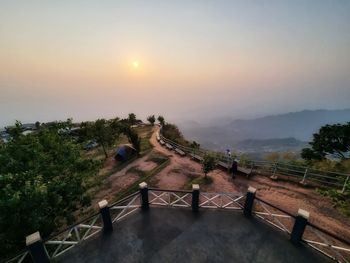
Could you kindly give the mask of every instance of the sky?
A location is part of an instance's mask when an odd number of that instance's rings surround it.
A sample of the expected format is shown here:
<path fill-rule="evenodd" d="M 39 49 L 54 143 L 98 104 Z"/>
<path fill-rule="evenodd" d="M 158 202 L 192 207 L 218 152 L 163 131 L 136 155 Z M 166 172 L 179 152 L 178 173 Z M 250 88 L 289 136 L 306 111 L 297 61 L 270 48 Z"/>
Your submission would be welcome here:
<path fill-rule="evenodd" d="M 14 0 L 8 1 L 0 0 L 0 125 L 7 125 L 19 120 L 23 122 L 62 120 L 71 117 L 77 121 L 124 116 L 133 111 L 142 119 L 151 114 L 161 114 L 171 120 L 203 120 L 220 116 L 229 116 L 233 118 L 249 118 L 306 109 L 341 109 L 350 107 L 350 1 L 345 0 L 245 1 L 116 1 L 64 0 L 56 1 Z"/>

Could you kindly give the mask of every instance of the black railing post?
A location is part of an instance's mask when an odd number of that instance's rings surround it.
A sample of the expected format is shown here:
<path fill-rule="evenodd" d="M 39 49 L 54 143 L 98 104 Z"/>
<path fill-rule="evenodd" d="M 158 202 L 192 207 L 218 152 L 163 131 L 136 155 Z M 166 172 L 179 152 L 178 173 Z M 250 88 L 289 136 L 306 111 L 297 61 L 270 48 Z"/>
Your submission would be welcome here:
<path fill-rule="evenodd" d="M 143 182 L 139 184 L 140 191 L 141 197 L 141 207 L 143 211 L 147 211 L 149 208 L 149 203 L 148 192 L 148 188 L 147 183 Z"/>
<path fill-rule="evenodd" d="M 98 203 L 100 209 L 100 213 L 102 218 L 103 224 L 103 232 L 106 233 L 113 231 L 113 226 L 110 214 L 110 211 L 107 200 L 103 200 Z"/>
<path fill-rule="evenodd" d="M 249 186 L 248 189 L 245 202 L 243 211 L 245 216 L 248 217 L 250 217 L 252 213 L 253 206 L 256 192 L 256 189 L 252 187 Z"/>
<path fill-rule="evenodd" d="M 199 208 L 199 194 L 200 188 L 198 184 L 193 184 L 192 187 L 192 211 L 194 212 L 198 212 Z"/>
<path fill-rule="evenodd" d="M 300 209 L 298 210 L 298 214 L 296 217 L 294 225 L 292 230 L 291 237 L 291 241 L 296 244 L 298 244 L 302 239 L 303 234 L 305 230 L 309 217 L 309 212 L 302 209 Z"/>
<path fill-rule="evenodd" d="M 39 232 L 36 232 L 26 237 L 26 245 L 28 248 L 30 254 L 34 263 L 46 263 L 50 262 L 50 261 L 43 243 Z"/>

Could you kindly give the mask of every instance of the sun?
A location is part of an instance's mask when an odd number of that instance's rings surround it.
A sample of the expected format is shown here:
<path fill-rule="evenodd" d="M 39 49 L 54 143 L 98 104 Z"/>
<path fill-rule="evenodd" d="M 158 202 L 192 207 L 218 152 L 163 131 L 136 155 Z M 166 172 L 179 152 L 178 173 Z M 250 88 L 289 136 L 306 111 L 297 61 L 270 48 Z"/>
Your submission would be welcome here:
<path fill-rule="evenodd" d="M 139 66 L 139 62 L 137 61 L 133 61 L 132 65 L 134 69 L 137 69 Z"/>

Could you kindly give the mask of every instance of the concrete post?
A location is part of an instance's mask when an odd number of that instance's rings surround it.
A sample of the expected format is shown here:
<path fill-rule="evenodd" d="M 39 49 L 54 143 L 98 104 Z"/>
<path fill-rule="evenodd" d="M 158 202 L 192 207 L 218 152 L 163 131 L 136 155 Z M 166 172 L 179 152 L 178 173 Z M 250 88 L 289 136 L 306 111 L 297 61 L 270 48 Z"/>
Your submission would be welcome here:
<path fill-rule="evenodd" d="M 194 212 L 198 212 L 199 208 L 199 192 L 200 188 L 198 184 L 193 184 L 192 187 L 192 211 Z"/>
<path fill-rule="evenodd" d="M 107 200 L 103 200 L 98 203 L 100 209 L 100 213 L 102 218 L 103 224 L 103 229 L 104 233 L 107 233 L 113 231 L 113 226 L 110 214 L 110 209 L 109 209 Z"/>
<path fill-rule="evenodd" d="M 139 184 L 140 191 L 141 197 L 141 207 L 143 211 L 147 211 L 149 208 L 149 203 L 148 192 L 148 188 L 147 183 L 143 182 Z"/>
<path fill-rule="evenodd" d="M 307 224 L 309 217 L 309 212 L 306 211 L 302 209 L 298 209 L 298 214 L 295 220 L 291 235 L 291 241 L 296 244 L 298 244 L 302 239 L 303 234 Z"/>
<path fill-rule="evenodd" d="M 50 261 L 43 243 L 39 232 L 36 232 L 26 237 L 26 245 L 28 248 L 30 254 L 34 263 L 46 263 L 50 262 Z"/>
<path fill-rule="evenodd" d="M 253 206 L 256 192 L 256 188 L 249 186 L 248 189 L 245 202 L 243 211 L 245 216 L 248 217 L 250 217 L 252 213 Z"/>

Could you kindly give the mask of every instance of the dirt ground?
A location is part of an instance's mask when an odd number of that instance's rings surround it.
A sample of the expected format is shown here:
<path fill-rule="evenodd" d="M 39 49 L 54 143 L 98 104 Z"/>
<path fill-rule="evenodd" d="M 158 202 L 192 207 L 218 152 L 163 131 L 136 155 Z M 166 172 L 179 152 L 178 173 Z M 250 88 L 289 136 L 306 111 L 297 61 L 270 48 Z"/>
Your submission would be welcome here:
<path fill-rule="evenodd" d="M 268 177 L 261 175 L 254 175 L 248 179 L 245 176 L 239 175 L 233 180 L 226 171 L 217 169 L 207 175 L 213 179 L 213 183 L 209 185 L 201 185 L 201 191 L 210 192 L 232 192 L 240 194 L 245 194 L 249 185 L 257 189 L 257 196 L 264 200 L 284 209 L 295 215 L 300 207 L 301 208 L 310 212 L 310 221 L 321 227 L 350 240 L 350 219 L 341 214 L 338 210 L 333 207 L 329 198 L 320 195 L 313 189 L 303 187 L 299 184 L 283 181 L 273 181 Z M 155 187 L 166 189 L 184 189 L 192 179 L 203 175 L 200 164 L 187 157 L 182 157 L 160 145 L 156 139 L 156 133 L 159 128 L 155 127 L 150 142 L 154 148 L 149 154 L 131 163 L 121 170 L 108 177 L 107 182 L 109 187 L 98 193 L 95 199 L 96 202 L 103 199 L 112 200 L 113 196 L 119 191 L 127 188 L 135 182 L 139 178 L 137 174 L 129 171 L 131 167 L 135 167 L 140 170 L 144 171 L 148 171 L 156 167 L 155 163 L 146 161 L 151 153 L 158 152 L 170 158 L 170 164 L 162 170 L 154 177 Z"/>
<path fill-rule="evenodd" d="M 264 200 L 284 209 L 293 214 L 297 214 L 299 208 L 306 210 L 310 212 L 310 221 L 315 224 L 334 233 L 350 240 L 350 218 L 346 217 L 333 207 L 330 199 L 319 194 L 314 189 L 306 188 L 298 184 L 284 181 L 273 181 L 268 177 L 260 175 L 254 175 L 248 179 L 244 175 L 239 175 L 233 180 L 227 172 L 228 171 L 215 170 L 208 175 L 213 179 L 213 184 L 201 186 L 201 191 L 210 192 L 229 192 L 246 193 L 248 186 L 251 186 L 257 189 L 257 196 Z M 154 147 L 154 149 L 170 157 L 171 160 L 170 165 L 156 176 L 158 182 L 157 186 L 160 188 L 171 189 L 182 189 L 194 174 L 203 175 L 201 169 L 201 165 L 187 157 L 181 157 L 173 152 L 168 150 L 157 142 L 155 133 L 151 138 L 151 143 Z"/>

